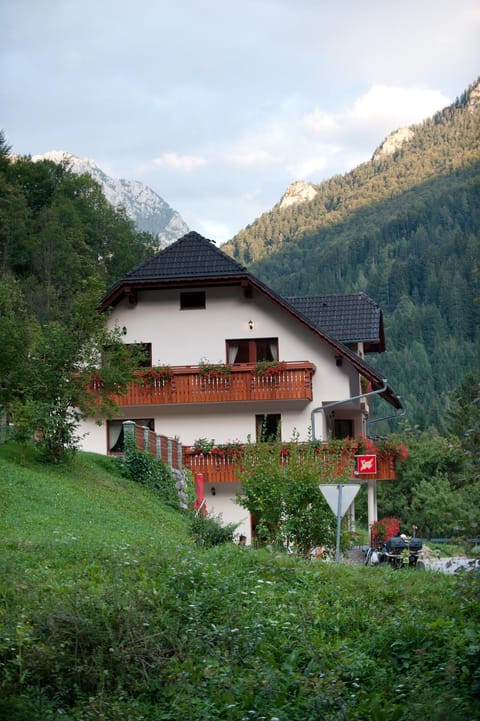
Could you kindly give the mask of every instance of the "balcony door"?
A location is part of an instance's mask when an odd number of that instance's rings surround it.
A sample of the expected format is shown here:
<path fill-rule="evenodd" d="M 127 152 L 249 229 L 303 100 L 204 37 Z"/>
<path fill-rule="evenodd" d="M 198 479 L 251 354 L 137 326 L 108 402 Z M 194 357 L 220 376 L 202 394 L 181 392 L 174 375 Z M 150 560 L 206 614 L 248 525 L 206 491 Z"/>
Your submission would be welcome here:
<path fill-rule="evenodd" d="M 262 361 L 274 361 L 279 359 L 278 348 L 278 338 L 266 338 L 262 339 L 250 339 L 226 340 L 227 348 L 227 361 L 230 365 L 245 363 L 256 363 Z"/>

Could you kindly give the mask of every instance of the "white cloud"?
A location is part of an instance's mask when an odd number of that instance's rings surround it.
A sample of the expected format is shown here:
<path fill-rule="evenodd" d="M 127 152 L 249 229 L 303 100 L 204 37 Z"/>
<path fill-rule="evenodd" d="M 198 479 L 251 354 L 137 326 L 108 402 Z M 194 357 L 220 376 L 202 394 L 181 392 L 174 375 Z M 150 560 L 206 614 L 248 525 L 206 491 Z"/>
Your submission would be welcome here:
<path fill-rule="evenodd" d="M 298 161 L 287 165 L 287 167 L 293 178 L 302 179 L 308 178 L 316 173 L 318 173 L 325 169 L 327 165 L 327 160 L 325 157 L 315 158 L 306 157 L 304 158 L 299 158 Z"/>
<path fill-rule="evenodd" d="M 390 123 L 393 129 L 399 125 L 416 123 L 431 115 L 451 102 L 442 92 L 428 88 L 406 87 L 399 87 L 383 85 L 374 85 L 356 100 L 352 109 L 345 115 L 345 120 L 350 123 Z"/>
<path fill-rule="evenodd" d="M 161 167 L 168 167 L 177 170 L 189 172 L 197 168 L 207 164 L 206 158 L 196 155 L 181 155 L 171 152 L 169 153 L 165 153 L 160 157 L 153 160 L 154 165 Z"/>
<path fill-rule="evenodd" d="M 205 219 L 200 219 L 198 223 L 200 233 L 205 237 L 213 239 L 220 245 L 230 239 L 233 235 L 232 229 L 226 225 L 213 220 Z"/>
<path fill-rule="evenodd" d="M 337 124 L 335 118 L 319 109 L 315 108 L 314 110 L 303 117 L 303 123 L 306 127 L 314 132 L 314 133 L 319 134 L 331 132 L 335 130 Z"/>
<path fill-rule="evenodd" d="M 272 155 L 266 151 L 261 150 L 259 151 L 253 151 L 241 153 L 234 153 L 225 155 L 226 160 L 236 165 L 247 167 L 264 166 L 272 162 Z"/>

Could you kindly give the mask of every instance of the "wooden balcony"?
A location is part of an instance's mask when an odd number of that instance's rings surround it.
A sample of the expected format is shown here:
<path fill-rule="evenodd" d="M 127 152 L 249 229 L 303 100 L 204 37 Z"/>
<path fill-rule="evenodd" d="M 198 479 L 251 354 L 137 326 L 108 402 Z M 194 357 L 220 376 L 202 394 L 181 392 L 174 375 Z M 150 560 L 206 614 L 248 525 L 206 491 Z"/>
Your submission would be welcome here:
<path fill-rule="evenodd" d="M 183 465 L 191 470 L 193 474 L 202 473 L 206 483 L 239 482 L 238 471 L 238 458 L 226 457 L 220 453 L 196 454 L 192 448 L 183 447 Z M 328 464 L 331 469 L 334 464 L 333 475 L 342 474 L 346 469 L 351 468 L 351 478 L 357 481 L 380 480 L 396 480 L 395 455 L 386 453 L 377 457 L 377 473 L 358 476 L 355 471 L 355 454 L 343 454 L 332 459 L 326 450 L 318 455 L 318 465 Z M 279 458 L 279 463 L 288 463 L 288 457 L 284 456 Z"/>
<path fill-rule="evenodd" d="M 203 374 L 198 366 L 175 366 L 171 368 L 171 378 L 162 379 L 151 385 L 143 385 L 140 381 L 132 383 L 128 392 L 124 395 L 114 397 L 115 402 L 121 406 L 130 406 L 205 403 L 226 403 L 246 401 L 283 400 L 312 400 L 312 377 L 316 367 L 311 362 L 302 361 L 298 362 L 285 362 L 285 368 L 278 375 L 267 377 L 255 375 L 255 364 L 241 364 L 232 366 L 229 374 L 210 377 Z"/>
<path fill-rule="evenodd" d="M 177 440 L 160 435 L 146 427 L 139 426 L 132 421 L 124 421 L 125 437 L 129 434 L 138 449 L 149 453 L 173 467 L 180 469 L 184 467 L 190 469 L 193 474 L 202 473 L 206 483 L 239 482 L 239 467 L 245 445 L 235 443 L 217 447 L 208 453 L 200 453 L 192 447 L 182 446 Z M 324 443 L 315 448 L 315 456 L 320 466 L 327 466 L 332 477 L 348 472 L 349 477 L 358 481 L 379 480 L 396 480 L 396 462 L 398 458 L 403 459 L 398 450 L 389 450 L 370 447 L 368 452 L 376 455 L 377 474 L 368 474 L 356 475 L 356 448 L 348 443 L 344 447 L 334 446 Z M 289 444 L 280 445 L 278 464 L 287 465 L 289 461 Z"/>

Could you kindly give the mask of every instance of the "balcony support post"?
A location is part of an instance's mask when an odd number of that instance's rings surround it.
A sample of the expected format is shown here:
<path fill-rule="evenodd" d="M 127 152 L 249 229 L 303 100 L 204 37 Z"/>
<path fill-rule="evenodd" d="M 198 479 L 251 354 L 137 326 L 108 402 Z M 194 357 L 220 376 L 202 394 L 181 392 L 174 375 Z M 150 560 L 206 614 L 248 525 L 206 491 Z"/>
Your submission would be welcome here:
<path fill-rule="evenodd" d="M 367 495 L 368 517 L 369 534 L 371 533 L 371 529 L 373 524 L 377 520 L 377 496 L 376 479 L 369 479 L 367 482 Z M 371 538 L 369 542 L 371 542 Z"/>

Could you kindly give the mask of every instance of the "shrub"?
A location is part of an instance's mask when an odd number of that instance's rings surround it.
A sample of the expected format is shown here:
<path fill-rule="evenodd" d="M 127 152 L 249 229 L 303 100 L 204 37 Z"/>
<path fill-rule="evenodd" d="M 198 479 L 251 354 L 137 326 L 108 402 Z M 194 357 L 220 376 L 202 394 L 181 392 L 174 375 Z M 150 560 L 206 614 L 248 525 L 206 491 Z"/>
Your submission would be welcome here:
<path fill-rule="evenodd" d="M 238 500 L 239 504 L 248 509 L 257 521 L 255 536 L 258 544 L 293 548 L 298 554 L 307 556 L 315 545 L 333 549 L 335 543 L 335 525 L 332 513 L 320 490 L 320 484 L 338 482 L 349 472 L 348 466 L 343 472 L 337 458 L 331 458 L 329 462 L 319 464 L 317 456 L 317 447 L 313 444 L 300 444 L 294 440 L 286 445 L 278 441 L 270 443 L 247 444 L 239 463 L 243 491 Z"/>
<path fill-rule="evenodd" d="M 179 508 L 179 499 L 176 487 L 175 479 L 168 465 L 146 453 L 138 450 L 132 441 L 127 441 L 125 447 L 125 455 L 122 470 L 123 475 L 149 488 L 160 495 L 164 501 L 175 508 Z"/>
<path fill-rule="evenodd" d="M 220 516 L 205 516 L 201 514 L 192 514 L 191 525 L 191 529 L 193 537 L 197 545 L 207 548 L 220 545 L 229 542 L 233 542 L 233 536 L 238 524 L 231 524 L 223 525 Z"/>
<path fill-rule="evenodd" d="M 399 520 L 393 517 L 385 517 L 374 522 L 371 527 L 372 546 L 375 546 L 381 542 L 385 542 L 391 538 L 398 535 L 400 531 L 400 524 Z"/>

